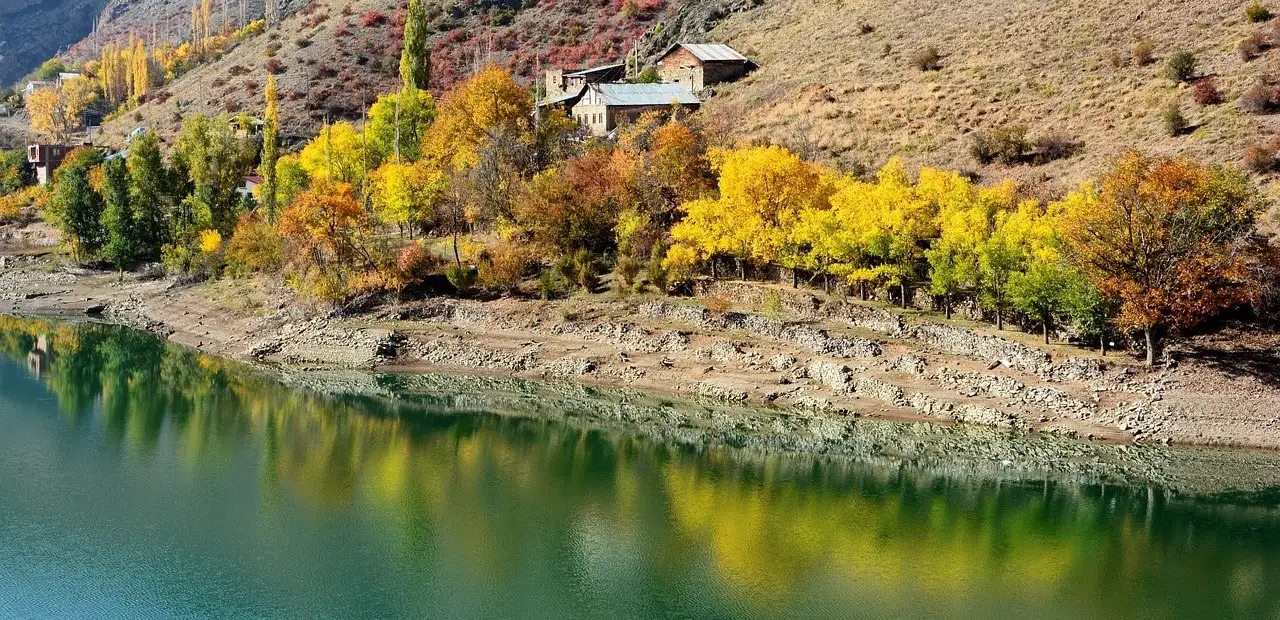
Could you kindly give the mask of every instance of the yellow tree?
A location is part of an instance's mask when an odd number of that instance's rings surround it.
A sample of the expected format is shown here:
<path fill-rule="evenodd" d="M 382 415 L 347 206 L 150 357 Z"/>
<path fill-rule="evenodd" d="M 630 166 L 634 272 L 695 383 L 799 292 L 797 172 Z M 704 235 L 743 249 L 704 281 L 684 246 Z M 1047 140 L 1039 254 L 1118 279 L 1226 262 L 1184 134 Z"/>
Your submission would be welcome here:
<path fill-rule="evenodd" d="M 1260 261 L 1267 250 L 1255 231 L 1255 220 L 1266 206 L 1254 187 L 1240 173 L 1201 165 L 1184 158 L 1150 158 L 1134 151 L 1122 155 L 1097 189 L 1085 188 L 1064 202 L 1060 232 L 1071 260 L 1104 294 L 1121 303 L 1116 321 L 1122 328 L 1143 331 L 1146 341 L 1147 364 L 1153 366 L 1167 331 L 1189 328 L 1222 310 L 1246 302 L 1259 292 Z"/>
<path fill-rule="evenodd" d="M 435 204 L 445 190 L 446 176 L 439 170 L 424 164 L 405 164 L 392 161 L 384 164 L 373 173 L 373 202 L 376 216 L 385 224 L 397 226 L 402 232 L 407 226 L 412 236 L 413 224 L 430 218 Z"/>
<path fill-rule="evenodd" d="M 64 141 L 70 132 L 70 127 L 60 94 L 54 89 L 45 88 L 37 91 L 28 96 L 25 102 L 32 130 L 58 142 Z"/>
<path fill-rule="evenodd" d="M 323 181 L 348 184 L 354 187 L 360 187 L 364 179 L 366 171 L 372 164 L 366 160 L 364 139 L 350 122 L 342 121 L 323 127 L 317 136 L 308 143 L 299 154 L 299 163 L 313 182 Z"/>
<path fill-rule="evenodd" d="M 528 90 L 516 84 L 508 71 L 495 66 L 490 66 L 445 94 L 440 103 L 435 122 L 424 139 L 422 156 L 444 170 L 462 170 L 475 165 L 480 147 L 490 133 L 503 129 L 509 129 L 530 136 L 533 101 Z"/>

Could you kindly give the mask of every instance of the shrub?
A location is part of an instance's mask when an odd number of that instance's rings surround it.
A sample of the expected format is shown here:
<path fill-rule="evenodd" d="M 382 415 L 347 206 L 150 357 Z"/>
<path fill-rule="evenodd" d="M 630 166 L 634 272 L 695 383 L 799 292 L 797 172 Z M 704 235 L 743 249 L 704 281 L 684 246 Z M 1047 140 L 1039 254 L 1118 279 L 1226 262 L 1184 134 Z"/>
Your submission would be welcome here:
<path fill-rule="evenodd" d="M 511 291 L 517 289 L 522 281 L 533 260 L 528 247 L 512 243 L 504 243 L 491 248 L 488 252 L 488 259 L 481 262 L 478 277 L 479 284 L 487 290 L 500 291 Z"/>
<path fill-rule="evenodd" d="M 272 75 L 278 75 L 284 72 L 286 68 L 284 64 L 278 59 L 273 57 L 268 59 L 265 64 L 266 72 Z"/>
<path fill-rule="evenodd" d="M 979 163 L 988 164 L 997 161 L 1001 163 L 1012 165 L 1022 161 L 1029 149 L 1026 138 L 1027 128 L 1022 125 L 1011 125 L 997 128 L 989 132 L 979 132 L 975 134 L 970 147 L 970 153 Z"/>
<path fill-rule="evenodd" d="M 667 247 L 660 241 L 655 243 L 650 254 L 650 258 L 646 268 L 646 276 L 650 284 L 660 292 L 665 293 L 668 287 L 669 272 L 664 264 L 667 253 Z"/>
<path fill-rule="evenodd" d="M 721 315 L 728 311 L 731 306 L 730 301 L 726 297 L 719 295 L 706 297 L 705 302 L 706 308 L 714 314 Z"/>
<path fill-rule="evenodd" d="M 1238 103 L 1241 108 L 1247 112 L 1258 114 L 1263 114 L 1268 112 L 1273 108 L 1275 101 L 1275 88 L 1263 83 L 1258 83 L 1246 90 L 1238 99 Z"/>
<path fill-rule="evenodd" d="M 765 315 L 774 318 L 779 318 L 782 313 L 782 302 L 780 293 L 774 290 L 770 290 L 765 293 L 763 301 L 763 308 Z"/>
<path fill-rule="evenodd" d="M 596 260 L 589 250 L 582 248 L 573 255 L 570 262 L 571 279 L 580 287 L 588 292 L 594 292 L 598 284 Z"/>
<path fill-rule="evenodd" d="M 1139 42 L 1133 47 L 1131 60 L 1135 67 L 1140 67 L 1148 65 L 1154 62 L 1154 45 L 1149 41 L 1144 40 Z"/>
<path fill-rule="evenodd" d="M 928 46 L 914 54 L 912 61 L 914 66 L 921 71 L 935 71 L 941 69 L 941 57 L 936 47 L 932 46 Z"/>
<path fill-rule="evenodd" d="M 476 284 L 478 273 L 476 269 L 470 267 L 460 266 L 456 264 L 452 264 L 445 269 L 445 276 L 450 283 L 457 290 L 459 294 L 465 294 L 471 290 Z"/>
<path fill-rule="evenodd" d="M 1238 52 L 1241 59 L 1247 62 L 1256 58 L 1261 55 L 1268 46 L 1268 42 L 1265 36 L 1259 32 L 1254 32 L 1249 35 L 1238 44 Z"/>
<path fill-rule="evenodd" d="M 1222 104 L 1222 94 L 1218 89 L 1215 80 L 1209 76 L 1196 81 L 1193 87 L 1193 98 L 1197 104 L 1204 106 Z"/>
<path fill-rule="evenodd" d="M 551 300 L 564 294 L 569 289 L 569 283 L 559 271 L 555 269 L 546 269 L 539 275 L 538 282 L 538 286 L 540 295 L 543 300 Z"/>
<path fill-rule="evenodd" d="M 397 257 L 396 270 L 396 280 L 400 290 L 413 285 L 419 284 L 443 264 L 443 260 L 432 252 L 425 242 L 420 240 L 401 249 Z"/>
<path fill-rule="evenodd" d="M 1190 51 L 1181 50 L 1173 54 L 1166 60 L 1163 73 L 1169 79 L 1179 82 L 1189 82 L 1195 77 L 1196 63 L 1195 57 Z"/>
<path fill-rule="evenodd" d="M 864 21 L 860 21 L 858 24 L 858 33 L 861 35 L 865 35 L 873 33 L 876 28 L 872 25 Z"/>
<path fill-rule="evenodd" d="M 244 275 L 277 271 L 281 267 L 284 249 L 282 240 L 275 227 L 252 211 L 241 216 L 234 233 L 226 248 L 226 258 L 228 270 L 232 275 Z"/>
<path fill-rule="evenodd" d="M 1275 169 L 1276 163 L 1275 155 L 1271 150 L 1259 145 L 1252 145 L 1246 149 L 1243 158 L 1243 163 L 1245 168 L 1255 173 L 1263 174 L 1271 171 Z"/>
<path fill-rule="evenodd" d="M 361 25 L 364 27 L 371 27 L 380 26 L 388 22 L 386 15 L 378 11 L 374 10 L 363 13 L 361 20 Z"/>
<path fill-rule="evenodd" d="M 1166 107 L 1162 114 L 1162 119 L 1166 132 L 1171 136 L 1177 136 L 1183 133 L 1189 125 L 1189 122 L 1183 114 L 1181 110 L 1180 105 L 1175 102 Z"/>
<path fill-rule="evenodd" d="M 1254 2 L 1247 7 L 1245 11 L 1246 19 L 1251 23 L 1260 23 L 1272 19 L 1273 15 L 1266 7 L 1261 4 L 1259 0 L 1254 0 Z"/>
<path fill-rule="evenodd" d="M 630 255 L 620 257 L 616 266 L 616 273 L 620 289 L 625 288 L 629 288 L 637 282 L 637 278 L 642 268 L 640 261 Z"/>
<path fill-rule="evenodd" d="M 314 43 L 311 39 L 304 37 L 300 37 L 295 40 L 295 44 L 297 48 L 301 49 L 309 47 Z"/>

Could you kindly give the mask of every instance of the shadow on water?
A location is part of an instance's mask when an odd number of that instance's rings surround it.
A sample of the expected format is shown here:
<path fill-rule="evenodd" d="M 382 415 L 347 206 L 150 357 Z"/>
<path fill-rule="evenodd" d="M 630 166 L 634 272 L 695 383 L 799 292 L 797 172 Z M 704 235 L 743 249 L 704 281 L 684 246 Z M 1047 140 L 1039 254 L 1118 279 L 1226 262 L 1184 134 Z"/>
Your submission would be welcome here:
<path fill-rule="evenodd" d="M 197 549 L 209 564 L 209 584 L 184 581 L 182 598 L 206 595 L 230 615 L 327 615 L 494 617 L 530 614 L 549 617 L 1274 617 L 1280 612 L 1280 513 L 1274 488 L 1199 500 L 1151 487 L 973 476 L 889 460 L 753 453 L 721 447 L 657 441 L 643 433 L 502 409 L 565 407 L 538 386 L 478 379 L 456 394 L 434 390 L 445 383 L 396 374 L 371 377 L 384 396 L 332 395 L 289 387 L 253 369 L 119 328 L 0 317 L 0 407 L 40 413 L 56 402 L 57 428 L 82 430 L 84 450 L 110 449 L 98 468 L 109 472 L 122 460 L 157 464 L 169 486 L 174 476 L 189 485 L 248 469 L 253 480 L 203 489 L 188 505 L 156 507 L 144 495 L 160 492 L 138 482 L 123 481 L 100 506 L 77 505 L 92 493 L 47 493 L 60 478 L 27 480 L 0 469 L 0 492 L 18 515 L 29 498 L 32 519 L 88 511 L 101 523 L 155 520 L 136 545 L 155 537 Z M 270 536 L 186 540 L 201 528 L 169 523 L 225 511 Z M 179 597 L 126 603 L 115 611 L 208 609 Z M 574 388 L 581 399 L 616 398 L 610 391 Z M 0 580 L 19 567 L 0 549 Z M 876 432 L 921 433 L 916 426 L 883 426 Z M 255 586 L 220 583 L 251 572 Z M 641 404 L 677 406 L 671 399 L 652 397 Z M 508 393 L 487 399 L 485 386 L 500 386 Z"/>

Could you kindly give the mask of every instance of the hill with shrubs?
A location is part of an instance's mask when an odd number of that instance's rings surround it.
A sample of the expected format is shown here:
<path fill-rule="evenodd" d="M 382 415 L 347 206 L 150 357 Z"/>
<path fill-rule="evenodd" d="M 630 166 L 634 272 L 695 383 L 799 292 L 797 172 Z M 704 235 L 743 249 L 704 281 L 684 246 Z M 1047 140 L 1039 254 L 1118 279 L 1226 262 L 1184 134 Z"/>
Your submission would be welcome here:
<path fill-rule="evenodd" d="M 709 117 L 731 119 L 736 136 L 778 142 L 817 159 L 839 162 L 849 170 L 874 170 L 892 156 L 903 156 L 911 166 L 930 165 L 978 173 L 985 178 L 1013 177 L 1030 185 L 1044 184 L 1057 194 L 1104 169 L 1123 149 L 1138 148 L 1153 154 L 1190 156 L 1202 161 L 1246 166 L 1269 179 L 1274 167 L 1280 103 L 1276 93 L 1280 69 L 1280 21 L 1271 16 L 1280 6 L 1253 5 L 1247 0 L 1174 0 L 1136 3 L 1107 0 L 1039 3 L 1020 0 L 971 1 L 771 0 L 748 14 L 730 15 L 712 34 L 754 58 L 761 67 L 745 80 L 725 87 L 704 108 Z"/>

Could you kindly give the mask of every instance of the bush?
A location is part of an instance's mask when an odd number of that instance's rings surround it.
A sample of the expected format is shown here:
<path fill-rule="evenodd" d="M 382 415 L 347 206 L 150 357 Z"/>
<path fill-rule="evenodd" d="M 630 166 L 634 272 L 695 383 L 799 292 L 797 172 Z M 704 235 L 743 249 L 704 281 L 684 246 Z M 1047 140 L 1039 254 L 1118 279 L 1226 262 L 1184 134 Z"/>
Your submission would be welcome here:
<path fill-rule="evenodd" d="M 1194 55 L 1190 51 L 1181 50 L 1173 54 L 1166 60 L 1163 73 L 1168 78 L 1175 81 L 1184 83 L 1189 82 L 1194 79 L 1196 68 L 1196 60 Z"/>
<path fill-rule="evenodd" d="M 543 300 L 550 300 L 558 297 L 564 294 L 569 288 L 569 283 L 557 269 L 546 269 L 539 275 L 538 282 L 538 286 L 540 295 Z"/>
<path fill-rule="evenodd" d="M 1182 134 L 1189 127 L 1189 122 L 1181 111 L 1180 105 L 1176 103 L 1172 103 L 1162 112 L 1162 119 L 1166 132 L 1171 136 L 1177 136 Z"/>
<path fill-rule="evenodd" d="M 1241 41 L 1238 45 L 1238 52 L 1241 59 L 1247 62 L 1256 58 L 1262 54 L 1268 46 L 1268 42 L 1265 36 L 1259 32 L 1254 32 Z"/>
<path fill-rule="evenodd" d="M 1193 87 L 1193 98 L 1197 104 L 1204 106 L 1222 104 L 1222 94 L 1218 89 L 1215 80 L 1209 76 L 1196 81 Z"/>
<path fill-rule="evenodd" d="M 1271 111 L 1275 104 L 1275 89 L 1267 84 L 1259 83 L 1246 90 L 1239 98 L 1238 103 L 1241 108 L 1247 112 L 1258 114 L 1263 114 Z"/>
<path fill-rule="evenodd" d="M 401 249 L 397 257 L 396 270 L 396 281 L 400 290 L 421 283 L 443 264 L 443 260 L 432 252 L 425 242 L 420 240 Z"/>
<path fill-rule="evenodd" d="M 988 164 L 998 162 L 1010 165 L 1020 163 L 1030 149 L 1026 139 L 1027 128 L 1022 125 L 1011 125 L 997 128 L 989 132 L 979 132 L 974 135 L 970 148 L 971 155 L 981 164 Z"/>
<path fill-rule="evenodd" d="M 448 280 L 460 294 L 467 294 L 475 285 L 477 280 L 478 274 L 476 269 L 453 264 L 445 269 L 445 275 Z"/>
<path fill-rule="evenodd" d="M 1255 0 L 1252 4 L 1247 7 L 1245 12 L 1246 18 L 1250 23 L 1261 23 L 1269 20 L 1273 17 L 1272 13 L 1257 0 Z"/>
<path fill-rule="evenodd" d="M 1271 150 L 1259 145 L 1252 145 L 1246 149 L 1243 158 L 1243 163 L 1245 168 L 1255 173 L 1263 174 L 1271 171 L 1275 169 L 1276 163 L 1275 155 Z"/>
<path fill-rule="evenodd" d="M 774 290 L 770 290 L 765 293 L 763 301 L 763 308 L 765 315 L 774 318 L 779 318 L 782 313 L 782 302 L 780 293 Z"/>
<path fill-rule="evenodd" d="M 728 311 L 731 306 L 730 302 L 726 297 L 718 295 L 705 298 L 706 308 L 714 314 L 721 315 Z"/>
<path fill-rule="evenodd" d="M 278 75 L 284 72 L 286 68 L 284 64 L 278 59 L 273 57 L 268 59 L 265 63 L 265 68 L 268 74 L 274 75 Z"/>
<path fill-rule="evenodd" d="M 922 71 L 935 71 L 941 69 L 941 57 L 936 47 L 929 46 L 913 54 L 913 65 L 918 69 Z"/>
<path fill-rule="evenodd" d="M 532 258 L 528 247 L 511 243 L 504 243 L 491 248 L 488 252 L 488 259 L 481 262 L 478 277 L 479 284 L 485 289 L 502 292 L 516 290 L 524 278 L 532 262 Z"/>
<path fill-rule="evenodd" d="M 581 288 L 590 293 L 594 291 L 598 285 L 597 267 L 595 258 L 588 249 L 582 248 L 573 255 L 571 265 L 574 282 Z"/>
<path fill-rule="evenodd" d="M 1139 67 L 1145 66 L 1154 62 L 1154 46 L 1151 42 L 1143 40 L 1134 45 L 1131 59 L 1134 66 Z"/>
<path fill-rule="evenodd" d="M 228 270 L 232 275 L 242 276 L 254 273 L 265 273 L 278 271 L 282 264 L 284 248 L 282 239 L 274 226 L 252 211 L 241 216 L 237 224 L 235 232 L 226 247 L 226 259 Z"/>
<path fill-rule="evenodd" d="M 664 263 L 667 253 L 667 247 L 660 241 L 655 243 L 650 254 L 650 258 L 646 268 L 646 276 L 650 284 L 660 292 L 665 293 L 668 287 L 669 272 Z"/>
<path fill-rule="evenodd" d="M 363 13 L 361 20 L 361 25 L 364 27 L 371 27 L 380 26 L 386 23 L 387 19 L 386 15 L 378 11 L 374 10 Z"/>

